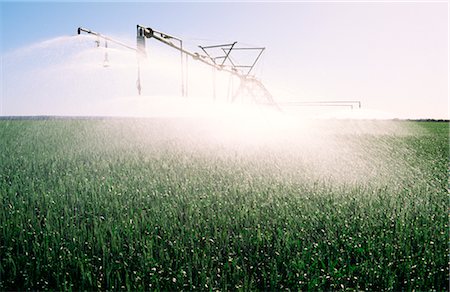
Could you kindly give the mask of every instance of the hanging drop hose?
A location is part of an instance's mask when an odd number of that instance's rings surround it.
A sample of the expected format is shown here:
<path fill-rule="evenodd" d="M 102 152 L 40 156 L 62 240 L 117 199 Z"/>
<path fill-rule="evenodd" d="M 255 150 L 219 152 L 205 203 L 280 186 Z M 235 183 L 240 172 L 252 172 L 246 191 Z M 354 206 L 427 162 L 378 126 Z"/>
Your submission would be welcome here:
<path fill-rule="evenodd" d="M 184 60 L 183 51 L 183 45 L 181 39 L 180 41 L 180 45 L 181 51 L 180 49 L 181 65 L 181 96 L 184 97 L 185 97 L 185 93 L 184 78 L 184 65 L 183 58 Z"/>
<path fill-rule="evenodd" d="M 188 97 L 188 56 L 189 55 L 185 54 L 185 96 Z"/>
<path fill-rule="evenodd" d="M 216 72 L 215 68 L 212 68 L 212 79 L 213 99 L 214 103 L 216 100 Z"/>
<path fill-rule="evenodd" d="M 141 87 L 140 72 L 140 63 L 138 59 L 137 66 L 138 64 L 137 77 L 136 85 L 138 90 L 138 94 L 141 95 Z"/>
<path fill-rule="evenodd" d="M 105 67 L 109 67 L 108 49 L 108 44 L 106 40 L 105 41 L 105 57 L 103 66 Z"/>

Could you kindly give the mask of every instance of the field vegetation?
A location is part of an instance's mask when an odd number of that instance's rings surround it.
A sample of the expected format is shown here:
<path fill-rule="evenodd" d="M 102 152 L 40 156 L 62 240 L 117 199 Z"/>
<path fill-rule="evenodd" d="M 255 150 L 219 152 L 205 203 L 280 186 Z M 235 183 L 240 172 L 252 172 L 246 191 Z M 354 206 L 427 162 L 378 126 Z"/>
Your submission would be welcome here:
<path fill-rule="evenodd" d="M 0 120 L 0 290 L 7 290 L 221 290 L 250 289 L 273 290 L 387 290 L 448 290 L 448 206 L 449 122 L 377 121 L 326 121 L 314 126 L 267 133 L 243 127 L 207 126 L 205 121 L 162 119 L 76 119 Z"/>

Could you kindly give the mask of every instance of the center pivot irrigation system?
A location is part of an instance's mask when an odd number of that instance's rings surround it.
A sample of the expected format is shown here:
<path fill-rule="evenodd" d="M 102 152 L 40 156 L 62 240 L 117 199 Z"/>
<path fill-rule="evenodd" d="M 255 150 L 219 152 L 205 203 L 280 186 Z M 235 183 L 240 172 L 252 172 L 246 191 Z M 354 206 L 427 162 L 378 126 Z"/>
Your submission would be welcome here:
<path fill-rule="evenodd" d="M 234 102 L 240 97 L 246 96 L 251 98 L 254 103 L 262 105 L 266 105 L 281 111 L 281 106 L 305 106 L 312 107 L 323 106 L 327 107 L 334 106 L 348 107 L 352 108 L 356 106 L 361 109 L 361 102 L 356 100 L 334 101 L 321 101 L 289 102 L 277 103 L 271 94 L 260 80 L 251 74 L 255 66 L 265 49 L 264 47 L 238 47 L 236 42 L 225 44 L 206 46 L 198 46 L 203 53 L 191 52 L 183 48 L 183 41 L 179 38 L 141 25 L 137 25 L 137 42 L 135 48 L 112 38 L 82 27 L 78 27 L 78 34 L 86 33 L 97 37 L 96 44 L 100 47 L 100 40 L 104 40 L 105 48 L 108 48 L 108 42 L 114 43 L 127 49 L 134 50 L 137 54 L 137 80 L 136 84 L 139 95 L 142 89 L 140 75 L 141 60 L 146 57 L 146 39 L 154 39 L 180 52 L 181 64 L 181 96 L 188 97 L 187 67 L 188 57 L 193 59 L 213 68 L 214 87 L 213 88 L 213 98 L 216 94 L 215 85 L 215 71 L 223 71 L 239 78 L 240 82 L 238 88 L 230 97 L 230 101 Z M 244 51 L 242 50 L 255 52 L 254 57 L 249 63 L 243 64 L 239 63 L 232 58 L 232 52 Z M 104 67 L 108 66 L 109 58 L 106 50 Z"/>

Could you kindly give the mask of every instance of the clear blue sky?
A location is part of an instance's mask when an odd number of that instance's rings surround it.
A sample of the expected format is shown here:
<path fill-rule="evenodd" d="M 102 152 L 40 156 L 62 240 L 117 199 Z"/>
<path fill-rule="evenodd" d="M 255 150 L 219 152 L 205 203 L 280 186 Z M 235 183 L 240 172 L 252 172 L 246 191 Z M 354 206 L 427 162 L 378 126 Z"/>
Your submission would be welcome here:
<path fill-rule="evenodd" d="M 148 25 L 162 31 L 188 39 L 198 39 L 238 41 L 267 47 L 262 79 L 276 88 L 286 88 L 300 98 L 311 99 L 338 99 L 347 97 L 360 99 L 371 109 L 395 113 L 399 116 L 448 118 L 448 2 L 424 2 L 399 3 L 373 2 L 353 3 L 349 2 L 245 3 L 140 3 L 102 2 L 91 3 L 81 2 L 1 2 L 1 55 L 40 41 L 64 35 L 74 35 L 79 25 L 108 35 L 125 36 L 130 40 L 134 40 L 136 24 Z"/>

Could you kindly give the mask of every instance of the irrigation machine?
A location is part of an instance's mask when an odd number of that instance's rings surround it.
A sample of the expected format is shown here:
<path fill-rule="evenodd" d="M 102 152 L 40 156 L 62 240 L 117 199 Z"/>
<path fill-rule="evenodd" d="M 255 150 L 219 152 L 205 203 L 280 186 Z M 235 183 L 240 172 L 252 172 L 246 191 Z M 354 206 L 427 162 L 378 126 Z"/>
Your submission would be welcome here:
<path fill-rule="evenodd" d="M 188 59 L 190 58 L 213 68 L 213 95 L 214 100 L 216 96 L 215 71 L 223 71 L 228 73 L 232 76 L 238 77 L 239 84 L 236 90 L 229 95 L 229 102 L 235 102 L 240 99 L 249 98 L 251 102 L 261 105 L 268 106 L 281 112 L 284 107 L 337 107 L 361 108 L 361 102 L 357 100 L 323 101 L 305 101 L 285 102 L 277 103 L 273 96 L 262 82 L 252 74 L 256 65 L 264 51 L 266 47 L 244 47 L 237 44 L 237 42 L 205 46 L 198 45 L 200 52 L 192 52 L 183 47 L 183 40 L 175 36 L 152 29 L 153 28 L 137 25 L 136 47 L 131 46 L 110 37 L 88 29 L 80 27 L 78 29 L 78 34 L 85 33 L 96 36 L 96 43 L 99 47 L 102 39 L 106 48 L 108 48 L 108 42 L 114 43 L 127 49 L 135 51 L 138 55 L 137 62 L 137 78 L 136 87 L 140 96 L 142 88 L 140 72 L 141 60 L 147 56 L 146 47 L 146 39 L 153 39 L 180 52 L 181 96 L 188 97 Z M 248 51 L 253 52 L 253 59 L 249 60 L 245 63 L 238 62 L 233 58 L 233 54 L 239 51 Z M 104 66 L 108 66 L 109 57 L 106 49 Z"/>

